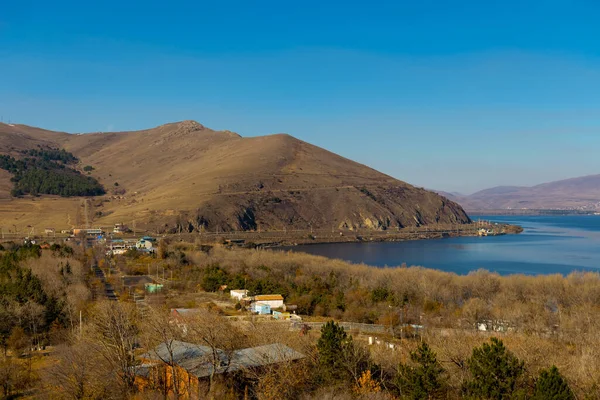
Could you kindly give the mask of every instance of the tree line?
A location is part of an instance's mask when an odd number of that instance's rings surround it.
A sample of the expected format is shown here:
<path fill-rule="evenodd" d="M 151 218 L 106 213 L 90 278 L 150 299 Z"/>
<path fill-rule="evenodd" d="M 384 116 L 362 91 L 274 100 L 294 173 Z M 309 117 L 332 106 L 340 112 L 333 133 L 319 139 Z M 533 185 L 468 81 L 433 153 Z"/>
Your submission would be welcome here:
<path fill-rule="evenodd" d="M 63 149 L 49 148 L 40 148 L 36 149 L 21 150 L 21 154 L 26 156 L 31 157 L 45 161 L 59 161 L 65 164 L 73 164 L 79 161 L 73 154 Z"/>

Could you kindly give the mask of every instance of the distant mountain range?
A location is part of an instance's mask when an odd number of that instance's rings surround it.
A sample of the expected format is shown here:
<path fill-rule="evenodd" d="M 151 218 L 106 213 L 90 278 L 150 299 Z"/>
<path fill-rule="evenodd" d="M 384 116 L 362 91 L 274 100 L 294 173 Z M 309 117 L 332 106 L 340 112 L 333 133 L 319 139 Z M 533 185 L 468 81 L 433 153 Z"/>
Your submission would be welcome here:
<path fill-rule="evenodd" d="M 470 195 L 438 191 L 436 192 L 461 205 L 468 211 L 522 209 L 551 210 L 549 209 L 592 211 L 600 210 L 600 174 L 580 177 L 546 183 L 530 187 L 510 186 L 500 186 L 480 191 Z"/>
<path fill-rule="evenodd" d="M 35 196 L 11 197 L 14 178 L 9 171 L 0 169 L 0 227 L 16 229 L 54 227 L 59 228 L 85 225 L 106 226 L 120 222 L 160 232 L 216 230 L 305 229 L 382 229 L 442 223 L 469 223 L 470 219 L 459 205 L 433 192 L 418 188 L 338 155 L 285 134 L 245 138 L 233 132 L 212 130 L 194 121 L 182 121 L 139 131 L 78 134 L 55 132 L 23 125 L 0 124 L 0 154 L 20 160 L 32 149 L 63 149 L 77 157 L 78 164 L 71 166 L 83 175 L 97 180 L 109 193 L 86 200 L 77 197 Z"/>

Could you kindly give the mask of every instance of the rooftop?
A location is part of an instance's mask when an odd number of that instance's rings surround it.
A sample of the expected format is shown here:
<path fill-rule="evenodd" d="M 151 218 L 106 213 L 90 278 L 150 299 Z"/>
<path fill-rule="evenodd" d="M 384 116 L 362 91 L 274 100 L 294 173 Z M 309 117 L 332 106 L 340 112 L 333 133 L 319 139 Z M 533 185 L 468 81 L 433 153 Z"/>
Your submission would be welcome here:
<path fill-rule="evenodd" d="M 278 294 L 273 294 L 275 295 L 259 295 L 255 296 L 255 300 L 258 301 L 268 301 L 279 300 L 283 300 L 283 296 Z"/>
<path fill-rule="evenodd" d="M 169 342 L 163 342 L 154 349 L 142 355 L 141 358 L 149 361 L 164 362 L 173 362 L 199 378 L 206 377 L 212 373 L 213 367 L 211 361 L 211 348 L 206 346 L 174 340 Z M 306 356 L 285 345 L 278 343 L 265 345 L 233 351 L 229 357 L 223 350 L 218 350 L 221 365 L 216 369 L 218 374 L 235 371 L 289 361 L 298 360 Z M 145 363 L 137 374 L 143 375 L 147 374 L 147 369 L 156 364 Z"/>

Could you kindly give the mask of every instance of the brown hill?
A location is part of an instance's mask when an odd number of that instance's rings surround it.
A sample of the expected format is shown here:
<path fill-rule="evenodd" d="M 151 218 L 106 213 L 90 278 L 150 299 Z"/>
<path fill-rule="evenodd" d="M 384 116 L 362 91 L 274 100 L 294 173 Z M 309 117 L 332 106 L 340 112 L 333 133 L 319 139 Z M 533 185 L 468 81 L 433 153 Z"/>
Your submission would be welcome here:
<path fill-rule="evenodd" d="M 465 209 L 473 211 L 513 209 L 532 209 L 537 210 L 550 209 L 573 210 L 600 210 L 600 174 L 581 177 L 551 182 L 530 187 L 508 186 L 501 186 L 483 190 L 467 196 L 459 195 L 448 198 L 462 205 Z"/>
<path fill-rule="evenodd" d="M 94 168 L 93 174 L 111 194 L 91 200 L 85 208 L 83 200 L 45 197 L 16 199 L 9 197 L 9 175 L 0 171 L 0 216 L 5 226 L 25 225 L 65 227 L 84 224 L 86 211 L 94 226 L 123 222 L 158 231 L 178 229 L 191 230 L 205 229 L 214 230 L 306 228 L 361 228 L 382 229 L 438 223 L 465 223 L 470 219 L 458 205 L 432 192 L 417 188 L 325 150 L 284 134 L 244 138 L 232 132 L 211 130 L 193 120 L 159 126 L 152 129 L 130 132 L 75 134 L 48 131 L 21 125 L 0 124 L 0 154 L 13 153 L 17 150 L 46 145 L 63 148 L 71 152 L 81 160 L 80 167 L 91 164 Z"/>

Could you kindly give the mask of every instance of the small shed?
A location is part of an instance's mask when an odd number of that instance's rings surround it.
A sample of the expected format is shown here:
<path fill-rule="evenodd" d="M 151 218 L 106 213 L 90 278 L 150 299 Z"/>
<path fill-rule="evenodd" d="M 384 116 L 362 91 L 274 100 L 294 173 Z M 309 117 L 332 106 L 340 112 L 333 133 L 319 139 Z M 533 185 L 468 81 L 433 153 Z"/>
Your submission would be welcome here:
<path fill-rule="evenodd" d="M 251 311 L 256 313 L 260 315 L 266 315 L 271 314 L 271 308 L 269 304 L 268 304 L 253 302 L 251 305 Z"/>
<path fill-rule="evenodd" d="M 161 284 L 147 283 L 143 286 L 145 286 L 145 290 L 149 293 L 157 293 L 161 291 L 163 287 L 163 285 Z"/>
<path fill-rule="evenodd" d="M 291 314 L 287 312 L 273 311 L 273 318 L 279 320 L 287 320 L 291 319 Z"/>

